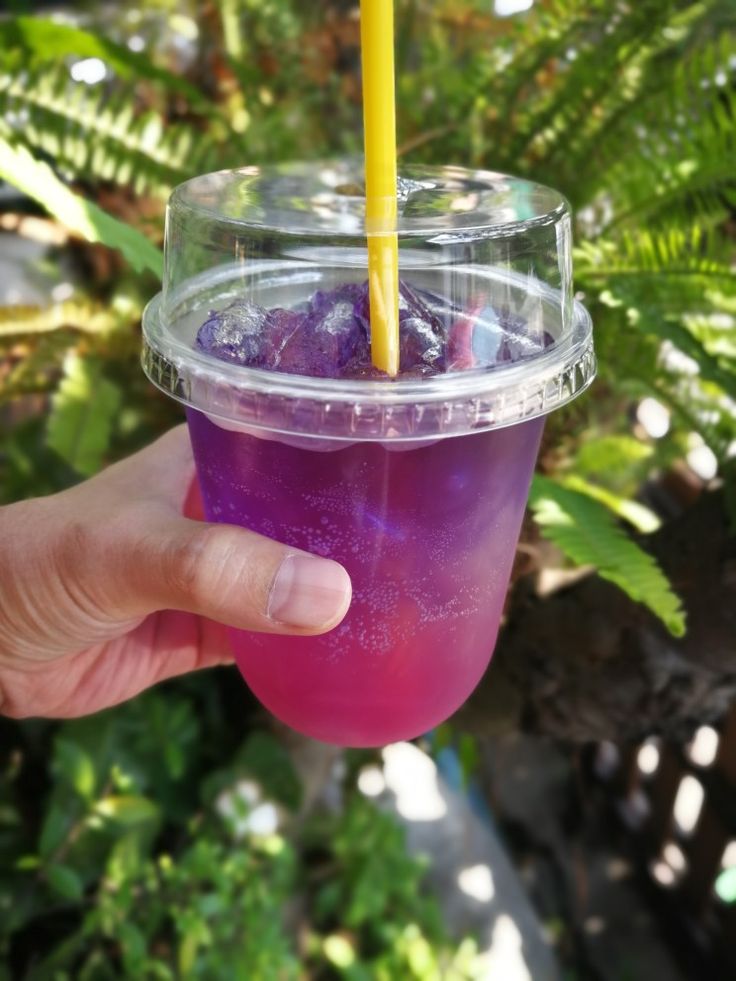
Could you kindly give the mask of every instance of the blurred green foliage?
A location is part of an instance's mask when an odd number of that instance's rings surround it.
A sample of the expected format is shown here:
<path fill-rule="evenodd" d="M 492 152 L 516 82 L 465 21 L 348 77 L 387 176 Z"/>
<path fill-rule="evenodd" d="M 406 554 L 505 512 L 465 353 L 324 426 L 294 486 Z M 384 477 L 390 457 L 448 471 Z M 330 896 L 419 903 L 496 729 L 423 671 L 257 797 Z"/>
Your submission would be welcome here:
<path fill-rule="evenodd" d="M 401 828 L 354 789 L 356 770 L 365 754 L 355 754 L 339 787 L 341 808 L 301 813 L 301 785 L 287 752 L 272 734 L 242 725 L 242 706 L 217 693 L 231 681 L 223 673 L 203 686 L 200 679 L 150 692 L 118 709 L 62 725 L 0 723 L 3 750 L 0 777 L 0 976 L 42 981 L 132 978 L 274 979 L 278 978 L 427 979 L 475 977 L 476 946 L 469 940 L 454 949 L 443 931 L 435 901 L 423 894 L 424 862 L 407 854 Z"/>
<path fill-rule="evenodd" d="M 539 0 L 523 16 L 496 18 L 489 0 L 397 0 L 398 137 L 404 159 L 506 170 L 559 187 L 576 212 L 576 285 L 594 317 L 601 374 L 593 392 L 550 419 L 532 504 L 545 532 L 575 561 L 592 563 L 679 633 L 685 618 L 667 582 L 630 531 L 649 533 L 657 521 L 636 499 L 641 487 L 703 441 L 713 453 L 736 515 L 736 279 L 734 271 L 736 192 L 736 8 L 731 0 Z M 157 287 L 164 201 L 173 184 L 203 170 L 280 159 L 321 157 L 361 151 L 358 27 L 353 3 L 285 0 L 157 0 L 144 4 L 68 4 L 68 19 L 8 15 L 0 21 L 0 175 L 24 193 L 2 197 L 2 227 L 49 243 L 35 271 L 70 288 L 49 304 L 0 306 L 0 495 L 3 502 L 57 490 L 145 443 L 178 420 L 178 408 L 149 387 L 139 368 L 140 310 Z M 398 829 L 349 788 L 340 814 L 315 814 L 306 826 L 294 817 L 301 789 L 283 750 L 213 675 L 176 683 L 94 719 L 57 726 L 2 724 L 0 798 L 0 979 L 208 978 L 423 978 L 472 976 L 472 944 L 450 952 L 431 903 L 420 898 L 420 868 L 406 856 Z M 252 804 L 237 795 L 250 782 L 286 816 L 278 833 L 243 832 Z M 636 406 L 649 395 L 671 413 L 667 434 L 655 440 L 631 423 Z M 69 73 L 83 59 L 101 59 L 105 77 L 90 85 Z M 467 745 L 462 760 L 472 770 L 473 746 Z"/>

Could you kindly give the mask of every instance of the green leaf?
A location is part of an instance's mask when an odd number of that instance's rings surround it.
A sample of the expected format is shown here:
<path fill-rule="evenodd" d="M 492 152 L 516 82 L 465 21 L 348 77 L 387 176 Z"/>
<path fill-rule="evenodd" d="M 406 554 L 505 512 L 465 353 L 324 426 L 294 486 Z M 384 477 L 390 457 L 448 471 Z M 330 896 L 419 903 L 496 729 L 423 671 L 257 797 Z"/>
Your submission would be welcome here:
<path fill-rule="evenodd" d="M 47 876 L 50 885 L 58 894 L 67 899 L 74 900 L 78 900 L 82 895 L 84 891 L 84 885 L 77 872 L 68 866 L 57 864 L 48 869 Z"/>
<path fill-rule="evenodd" d="M 572 489 L 546 477 L 535 475 L 529 501 L 534 516 L 544 535 L 552 541 L 577 565 L 592 565 L 602 577 L 614 583 L 636 602 L 640 602 L 659 618 L 674 636 L 682 636 L 685 631 L 685 618 L 680 601 L 654 558 L 642 549 L 616 525 L 613 515 L 605 506 L 588 495 Z"/>
<path fill-rule="evenodd" d="M 15 868 L 20 871 L 25 871 L 34 870 L 40 867 L 41 863 L 40 858 L 35 855 L 23 855 L 15 863 Z"/>
<path fill-rule="evenodd" d="M 5 180 L 39 203 L 64 225 L 90 242 L 99 242 L 122 253 L 135 271 L 151 270 L 159 279 L 162 274 L 162 256 L 160 251 L 138 230 L 107 213 L 97 205 L 75 194 L 58 178 L 47 164 L 35 159 L 25 147 L 13 145 L 0 136 L 0 179 Z"/>
<path fill-rule="evenodd" d="M 140 872 L 142 865 L 141 833 L 139 828 L 133 826 L 133 829 L 118 837 L 109 855 L 106 865 L 106 877 L 113 886 L 118 888 L 127 880 L 131 880 Z"/>
<path fill-rule="evenodd" d="M 93 796 L 96 782 L 96 775 L 93 761 L 90 755 L 78 745 L 71 741 L 58 737 L 55 743 L 54 760 L 54 766 L 58 773 L 62 774 L 80 795 L 85 799 L 89 800 Z"/>
<path fill-rule="evenodd" d="M 200 939 L 194 932 L 187 932 L 180 942 L 178 953 L 178 967 L 182 977 L 191 976 L 196 960 L 198 950 L 200 946 Z"/>
<path fill-rule="evenodd" d="M 222 24 L 224 48 L 230 58 L 237 62 L 242 61 L 245 52 L 244 45 L 244 34 L 240 18 L 242 10 L 240 0 L 219 0 L 220 15 Z"/>
<path fill-rule="evenodd" d="M 126 826 L 138 825 L 157 820 L 159 816 L 159 810 L 156 804 L 148 798 L 132 795 L 112 795 L 100 800 L 94 807 L 97 814 Z"/>
<path fill-rule="evenodd" d="M 610 435 L 587 441 L 579 448 L 575 457 L 575 471 L 587 475 L 603 475 L 611 471 L 618 471 L 642 463 L 651 457 L 653 452 L 652 446 L 632 436 L 622 435 Z"/>
<path fill-rule="evenodd" d="M 653 511 L 640 503 L 614 493 L 609 490 L 575 475 L 571 475 L 560 480 L 561 484 L 579 493 L 587 495 L 603 504 L 613 513 L 627 521 L 638 531 L 645 534 L 655 531 L 661 526 L 661 521 Z"/>
<path fill-rule="evenodd" d="M 468 733 L 462 733 L 459 738 L 458 743 L 458 754 L 461 770 L 463 786 L 467 787 L 474 774 L 477 772 L 480 761 L 480 756 L 477 741 L 473 736 Z"/>
<path fill-rule="evenodd" d="M 149 54 L 137 53 L 100 35 L 51 20 L 27 16 L 17 16 L 0 21 L 0 51 L 21 50 L 25 55 L 24 62 L 41 64 L 74 56 L 81 58 L 98 57 L 121 77 L 136 80 L 146 79 L 160 83 L 169 91 L 185 95 L 193 105 L 212 110 L 213 106 L 197 88 L 183 78 L 153 64 Z"/>
<path fill-rule="evenodd" d="M 103 377 L 100 364 L 89 358 L 83 358 L 71 351 L 64 360 L 64 376 L 52 401 L 52 409 L 47 428 L 47 445 L 56 452 L 80 474 L 90 476 L 99 470 L 108 447 L 114 421 L 117 415 L 121 400 L 121 393 L 118 387 Z"/>
<path fill-rule="evenodd" d="M 297 809 L 301 800 L 301 785 L 288 752 L 277 739 L 265 732 L 257 732 L 249 736 L 240 755 L 240 760 L 247 771 L 260 782 L 266 795 L 271 797 L 293 810 Z"/>
<path fill-rule="evenodd" d="M 41 829 L 38 848 L 42 858 L 48 858 L 63 842 L 73 822 L 73 817 L 67 808 L 63 808 L 57 803 L 53 803 L 47 813 Z"/>
<path fill-rule="evenodd" d="M 138 972 L 142 973 L 141 968 L 146 956 L 146 939 L 144 933 L 135 923 L 129 921 L 121 923 L 118 927 L 116 939 L 122 947 L 123 958 L 126 970 L 130 976 L 134 976 Z"/>

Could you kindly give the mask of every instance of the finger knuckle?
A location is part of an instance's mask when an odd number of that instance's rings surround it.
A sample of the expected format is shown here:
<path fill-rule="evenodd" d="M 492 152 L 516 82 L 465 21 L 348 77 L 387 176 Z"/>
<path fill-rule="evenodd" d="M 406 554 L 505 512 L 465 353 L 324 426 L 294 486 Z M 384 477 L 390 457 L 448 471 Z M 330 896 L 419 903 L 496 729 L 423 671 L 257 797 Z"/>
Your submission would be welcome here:
<path fill-rule="evenodd" d="M 214 597 L 221 595 L 233 549 L 232 536 L 228 529 L 215 526 L 206 526 L 169 551 L 167 565 L 167 579 L 174 592 L 184 597 L 195 606 L 200 607 L 211 604 Z"/>
<path fill-rule="evenodd" d="M 89 527 L 82 521 L 78 519 L 72 519 L 65 523 L 59 531 L 55 544 L 55 558 L 62 568 L 70 564 L 76 567 L 88 557 L 94 545 L 95 537 Z"/>

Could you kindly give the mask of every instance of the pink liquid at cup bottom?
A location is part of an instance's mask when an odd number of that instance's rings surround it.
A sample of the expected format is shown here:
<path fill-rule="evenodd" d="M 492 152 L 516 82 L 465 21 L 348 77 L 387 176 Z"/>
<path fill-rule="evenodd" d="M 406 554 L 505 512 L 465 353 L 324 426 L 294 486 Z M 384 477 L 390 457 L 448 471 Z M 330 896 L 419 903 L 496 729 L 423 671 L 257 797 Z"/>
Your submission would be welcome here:
<path fill-rule="evenodd" d="M 481 678 L 492 653 L 544 420 L 540 419 L 497 430 L 444 439 L 418 448 L 390 449 L 374 441 L 346 444 L 340 450 L 310 449 L 222 428 L 197 411 L 188 409 L 188 420 L 207 519 L 240 525 L 293 546 L 341 561 L 353 578 L 353 602 L 342 625 L 320 637 L 291 637 L 231 631 L 234 654 L 244 678 L 258 699 L 281 721 L 313 738 L 346 746 L 376 746 L 421 735 L 449 717 L 465 700 Z"/>

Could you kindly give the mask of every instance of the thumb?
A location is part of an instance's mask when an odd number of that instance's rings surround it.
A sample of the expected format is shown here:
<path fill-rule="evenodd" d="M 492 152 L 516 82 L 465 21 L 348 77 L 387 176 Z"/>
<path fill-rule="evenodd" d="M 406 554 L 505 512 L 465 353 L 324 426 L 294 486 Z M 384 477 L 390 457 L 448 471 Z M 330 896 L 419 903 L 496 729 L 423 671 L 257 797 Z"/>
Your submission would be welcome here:
<path fill-rule="evenodd" d="M 250 531 L 228 524 L 209 524 L 175 516 L 164 518 L 160 515 L 155 530 L 138 537 L 118 571 L 118 582 L 128 582 L 128 599 L 133 615 L 145 614 L 158 609 L 174 609 L 194 613 L 239 629 L 277 633 L 318 634 L 334 628 L 345 616 L 351 600 L 351 583 L 347 571 L 337 562 L 288 547 Z"/>

